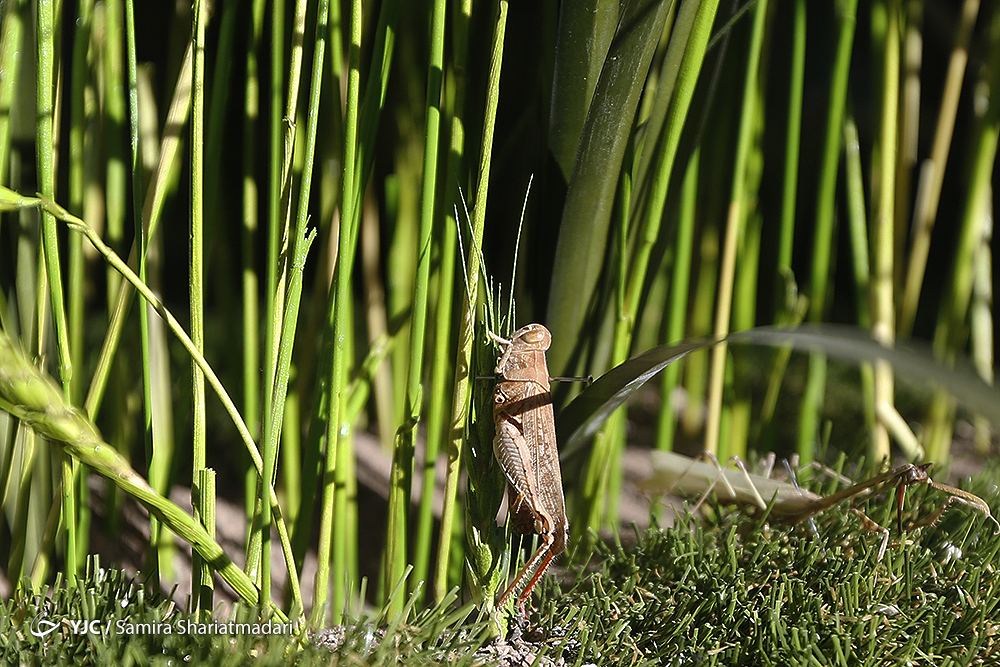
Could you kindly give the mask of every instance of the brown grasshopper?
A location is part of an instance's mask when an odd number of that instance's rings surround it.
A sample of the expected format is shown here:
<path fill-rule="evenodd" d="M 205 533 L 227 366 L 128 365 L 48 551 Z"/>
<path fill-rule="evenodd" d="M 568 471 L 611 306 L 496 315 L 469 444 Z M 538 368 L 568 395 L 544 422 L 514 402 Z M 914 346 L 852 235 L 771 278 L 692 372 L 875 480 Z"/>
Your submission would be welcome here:
<path fill-rule="evenodd" d="M 541 324 L 530 324 L 515 332 L 509 341 L 490 333 L 491 338 L 505 347 L 495 370 L 498 379 L 494 394 L 494 416 L 496 429 L 494 453 L 506 477 L 510 517 L 514 528 L 523 534 L 538 533 L 543 541 L 498 600 L 497 610 L 503 609 L 513 594 L 523 585 L 524 589 L 516 599 L 521 615 L 531 592 L 554 558 L 565 550 L 569 535 L 556 439 L 550 384 L 545 354 L 551 343 L 551 333 Z"/>

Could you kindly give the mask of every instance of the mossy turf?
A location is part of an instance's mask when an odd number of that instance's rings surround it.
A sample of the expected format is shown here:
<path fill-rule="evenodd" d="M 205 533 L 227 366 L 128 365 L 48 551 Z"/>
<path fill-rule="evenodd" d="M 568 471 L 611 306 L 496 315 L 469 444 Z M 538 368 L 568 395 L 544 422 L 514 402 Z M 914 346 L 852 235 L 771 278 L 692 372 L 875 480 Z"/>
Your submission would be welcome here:
<path fill-rule="evenodd" d="M 1000 665 L 1000 590 L 995 575 L 1000 539 L 990 522 L 969 507 L 955 506 L 935 525 L 912 530 L 901 540 L 894 530 L 884 559 L 877 561 L 880 536 L 867 531 L 844 504 L 816 517 L 816 534 L 808 523 L 790 527 L 768 526 L 764 521 L 728 510 L 709 511 L 707 520 L 681 516 L 678 527 L 650 530 L 639 536 L 637 547 L 604 549 L 600 570 L 578 580 L 568 592 L 558 595 L 551 580 L 540 594 L 544 600 L 533 623 L 541 627 L 561 626 L 560 634 L 575 638 L 581 647 L 571 649 L 581 662 L 603 665 L 937 665 Z M 907 492 L 903 520 L 904 529 L 932 513 L 948 496 L 921 484 Z M 869 501 L 864 508 L 869 517 L 887 527 L 897 523 L 892 495 Z M 997 506 L 996 467 L 965 487 Z"/>
<path fill-rule="evenodd" d="M 117 667 L 156 665 L 264 666 L 305 665 L 466 665 L 475 661 L 474 651 L 484 640 L 483 626 L 468 624 L 470 605 L 456 610 L 452 601 L 415 614 L 410 606 L 393 620 L 367 619 L 319 634 L 287 632 L 273 626 L 264 635 L 246 631 L 258 621 L 257 611 L 236 608 L 230 618 L 217 613 L 214 620 L 200 625 L 201 619 L 178 608 L 172 601 L 146 593 L 143 587 L 117 570 L 104 570 L 92 566 L 77 587 L 65 586 L 61 581 L 41 595 L 17 595 L 0 605 L 0 665 L 107 665 Z M 244 629 L 229 632 L 219 627 L 228 622 L 246 622 Z M 52 627 L 45 623 L 58 624 L 42 638 L 36 635 Z"/>
<path fill-rule="evenodd" d="M 545 578 L 537 593 L 524 638 L 552 658 L 579 665 L 938 665 L 1000 665 L 1000 589 L 995 574 L 1000 538 L 982 515 L 967 507 L 954 507 L 935 525 L 909 530 L 902 541 L 894 531 L 884 559 L 877 561 L 880 536 L 867 531 L 845 504 L 817 516 L 814 525 L 780 526 L 724 508 L 709 507 L 697 516 L 681 514 L 675 527 L 643 531 L 634 547 L 601 547 L 597 569 L 578 574 L 568 590 L 561 590 L 554 576 Z M 474 623 L 470 606 L 443 605 L 416 614 L 409 606 L 397 619 L 373 618 L 347 624 L 334 648 L 320 646 L 312 639 L 279 634 L 267 636 L 182 633 L 77 633 L 64 619 L 97 619 L 104 625 L 196 621 L 167 600 L 152 598 L 118 571 L 91 568 L 78 589 L 56 584 L 48 596 L 17 595 L 0 606 L 0 663 L 32 665 L 239 665 L 332 664 L 377 665 L 485 664 L 489 658 L 474 651 L 484 642 L 483 623 Z M 923 485 L 908 490 L 903 517 L 904 528 L 927 516 L 947 498 L 943 493 Z M 895 526 L 895 501 L 880 496 L 862 507 L 869 517 L 885 526 Z M 964 487 L 997 506 L 995 465 Z M 41 640 L 30 633 L 31 622 L 42 612 L 62 625 Z"/>

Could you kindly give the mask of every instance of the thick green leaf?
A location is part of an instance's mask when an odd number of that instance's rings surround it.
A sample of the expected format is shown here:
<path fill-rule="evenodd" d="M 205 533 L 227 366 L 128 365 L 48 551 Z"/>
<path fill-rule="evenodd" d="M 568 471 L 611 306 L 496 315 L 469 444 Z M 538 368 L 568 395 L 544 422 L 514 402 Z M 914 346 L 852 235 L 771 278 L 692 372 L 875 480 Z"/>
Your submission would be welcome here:
<path fill-rule="evenodd" d="M 656 46 L 661 36 L 671 0 L 634 0 L 625 4 L 592 100 L 578 148 L 561 223 L 546 323 L 558 341 L 585 341 L 581 335 L 602 269 L 618 181 L 616 175 L 620 173 L 627 143 L 632 132 L 635 113 Z M 565 345 L 549 353 L 550 366 L 556 373 L 564 373 L 575 352 L 571 346 Z"/>
<path fill-rule="evenodd" d="M 619 3 L 602 0 L 583 0 L 575 2 L 562 3 L 560 7 L 556 48 L 549 137 L 549 148 L 565 180 L 570 180 L 582 131 L 584 127 L 593 94 L 608 50 L 617 28 L 619 16 Z"/>

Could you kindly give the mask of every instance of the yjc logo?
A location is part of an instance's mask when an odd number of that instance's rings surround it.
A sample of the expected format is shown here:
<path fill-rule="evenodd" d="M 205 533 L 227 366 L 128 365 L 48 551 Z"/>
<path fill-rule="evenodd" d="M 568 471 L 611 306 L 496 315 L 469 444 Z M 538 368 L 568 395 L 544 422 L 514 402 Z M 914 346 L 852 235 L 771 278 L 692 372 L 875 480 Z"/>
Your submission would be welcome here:
<path fill-rule="evenodd" d="M 46 618 L 47 612 L 43 611 L 35 616 L 30 625 L 29 630 L 31 634 L 41 639 L 45 637 L 54 630 L 59 627 L 59 623 L 50 621 Z"/>
<path fill-rule="evenodd" d="M 33 635 L 41 639 L 47 636 L 62 625 L 68 629 L 70 633 L 78 635 L 91 634 L 101 634 L 103 630 L 103 626 L 99 620 L 73 619 L 62 619 L 62 623 L 48 620 L 46 610 L 38 614 L 32 621 L 29 628 L 29 632 Z"/>

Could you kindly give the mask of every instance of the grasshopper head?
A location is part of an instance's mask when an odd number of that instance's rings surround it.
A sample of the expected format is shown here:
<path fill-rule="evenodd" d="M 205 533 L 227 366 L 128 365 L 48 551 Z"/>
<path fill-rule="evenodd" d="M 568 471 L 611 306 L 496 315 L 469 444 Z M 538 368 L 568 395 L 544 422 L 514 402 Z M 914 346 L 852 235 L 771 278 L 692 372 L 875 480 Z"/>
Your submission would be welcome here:
<path fill-rule="evenodd" d="M 525 326 L 515 332 L 511 339 L 512 343 L 520 343 L 521 349 L 544 351 L 550 347 L 551 341 L 551 335 L 548 329 L 541 324 L 534 323 Z"/>

